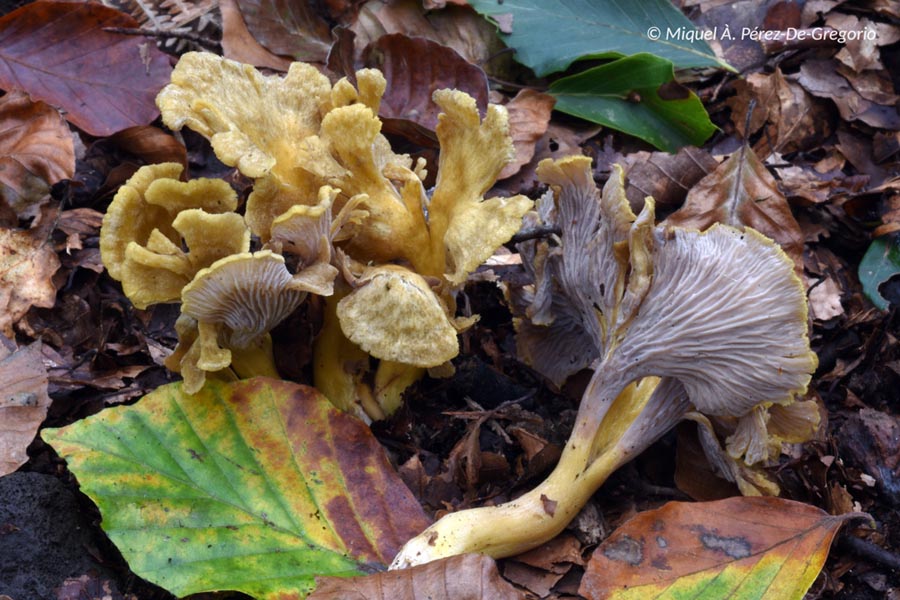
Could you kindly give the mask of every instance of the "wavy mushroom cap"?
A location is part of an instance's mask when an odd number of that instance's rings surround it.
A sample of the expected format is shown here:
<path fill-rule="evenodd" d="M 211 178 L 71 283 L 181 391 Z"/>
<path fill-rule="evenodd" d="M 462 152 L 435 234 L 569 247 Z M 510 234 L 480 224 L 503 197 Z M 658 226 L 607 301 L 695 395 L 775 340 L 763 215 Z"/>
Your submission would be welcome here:
<path fill-rule="evenodd" d="M 653 202 L 649 197 L 639 216 L 633 213 L 624 194 L 624 176 L 617 167 L 599 195 L 592 178 L 590 160 L 582 156 L 542 162 L 537 174 L 552 187 L 553 210 L 539 203 L 540 220 L 563 231 L 554 244 L 539 242 L 525 248 L 535 282 L 531 286 L 506 290 L 517 319 L 519 356 L 557 384 L 592 361 L 613 388 L 602 393 L 611 398 L 630 382 L 654 375 L 678 382 L 693 407 L 705 415 L 734 421 L 727 444 L 729 459 L 716 458 L 720 464 L 743 457 L 746 465 L 762 461 L 779 451 L 781 442 L 807 440 L 814 434 L 819 418 L 814 402 L 800 402 L 818 362 L 809 345 L 806 295 L 789 259 L 777 244 L 752 229 L 741 230 L 718 224 L 703 232 L 674 228 L 654 227 Z M 740 470 L 732 466 L 732 478 Z"/>
<path fill-rule="evenodd" d="M 183 288 L 199 270 L 232 253 L 247 251 L 251 237 L 242 217 L 232 212 L 237 206 L 236 193 L 225 181 L 213 179 L 199 179 L 186 182 L 178 180 L 183 167 L 175 162 L 142 167 L 119 190 L 104 217 L 100 238 L 101 256 L 111 276 L 122 282 L 124 292 L 137 308 L 145 308 L 151 304 L 177 301 Z"/>
<path fill-rule="evenodd" d="M 356 289 L 338 303 L 337 313 L 343 332 L 352 341 L 377 358 L 423 367 L 433 367 L 443 364 L 458 354 L 457 330 L 448 318 L 444 306 L 423 278 L 405 268 L 389 265 L 367 269 L 356 284 Z"/>

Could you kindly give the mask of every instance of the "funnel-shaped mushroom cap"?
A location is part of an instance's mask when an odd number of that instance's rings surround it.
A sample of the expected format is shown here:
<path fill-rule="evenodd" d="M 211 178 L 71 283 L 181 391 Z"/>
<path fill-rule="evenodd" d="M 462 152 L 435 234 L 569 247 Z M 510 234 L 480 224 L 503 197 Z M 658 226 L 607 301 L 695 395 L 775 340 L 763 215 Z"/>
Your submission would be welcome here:
<path fill-rule="evenodd" d="M 331 87 L 327 78 L 311 65 L 294 62 L 285 77 L 265 76 L 252 67 L 208 53 L 190 52 L 182 56 L 172 73 L 171 82 L 159 94 L 156 101 L 166 125 L 175 131 L 186 126 L 209 139 L 217 156 L 227 165 L 236 167 L 247 177 L 259 178 L 273 171 L 285 184 L 294 184 L 296 161 L 292 148 L 295 142 L 317 132 L 321 118 L 328 106 Z"/>
<path fill-rule="evenodd" d="M 676 379 L 692 405 L 706 415 L 734 419 L 733 434 L 728 440 L 728 454 L 749 464 L 762 461 L 779 450 L 781 441 L 809 440 L 819 420 L 813 403 L 799 403 L 818 361 L 808 345 L 806 296 L 790 260 L 775 243 L 755 231 L 716 225 L 705 232 L 653 227 L 653 201 L 649 197 L 640 215 L 635 216 L 626 201 L 621 169 L 615 168 L 600 197 L 593 182 L 588 158 L 572 158 L 542 163 L 537 173 L 553 187 L 556 210 L 540 209 L 544 222 L 563 230 L 555 245 L 544 242 L 525 248 L 535 282 L 531 287 L 507 290 L 517 320 L 519 354 L 557 383 L 596 356 L 595 380 L 603 382 L 591 404 L 600 408 L 631 381 L 652 376 Z"/>
<path fill-rule="evenodd" d="M 446 315 L 444 307 L 424 278 L 404 268 L 388 265 L 367 269 L 357 283 L 357 289 L 338 303 L 337 312 L 341 327 L 347 337 L 375 357 L 422 367 L 431 367 L 440 365 L 458 354 L 457 331 Z"/>
<path fill-rule="evenodd" d="M 490 104 L 482 122 L 474 98 L 458 90 L 438 90 L 432 96 L 442 110 L 436 131 L 441 147 L 437 179 L 429 210 L 432 251 L 440 267 L 427 274 L 437 276 L 443 274 L 452 285 L 458 286 L 501 245 L 506 242 L 521 228 L 523 215 L 532 207 L 533 202 L 525 196 L 484 198 L 484 194 L 494 185 L 500 172 L 514 156 L 506 109 Z"/>
<path fill-rule="evenodd" d="M 411 168 L 411 160 L 407 156 L 394 154 L 389 143 L 380 132 L 381 122 L 371 108 L 361 103 L 331 110 L 323 119 L 320 135 L 306 138 L 299 147 L 299 159 L 304 168 L 332 186 L 340 189 L 345 200 L 355 196 L 363 197 L 360 204 L 368 213 L 367 218 L 354 237 L 345 242 L 345 249 L 358 260 L 383 262 L 402 258 L 414 263 L 427 243 L 428 235 L 424 208 L 426 197 L 420 179 Z"/>
<path fill-rule="evenodd" d="M 283 257 L 266 250 L 253 253 L 243 253 L 227 257 L 200 271 L 194 279 L 182 292 L 182 312 L 201 324 L 211 324 L 220 327 L 220 338 L 226 345 L 241 348 L 247 347 L 271 329 L 296 309 L 305 297 L 305 291 L 299 289 L 294 279 L 285 267 Z"/>
<path fill-rule="evenodd" d="M 649 374 L 674 376 L 683 384 L 692 403 L 706 414 L 744 416 L 761 403 L 787 404 L 804 392 L 818 361 L 810 349 L 807 331 L 807 305 L 803 288 L 793 271 L 793 263 L 775 243 L 752 229 L 740 230 L 717 224 L 704 233 L 681 230 L 656 232 L 653 281 L 616 354 L 618 364 L 625 365 L 638 377 Z"/>
<path fill-rule="evenodd" d="M 174 162 L 141 167 L 117 193 L 104 218 L 100 243 L 104 263 L 112 277 L 122 282 L 125 293 L 139 309 L 154 303 L 177 301 L 183 288 L 200 269 L 229 254 L 246 251 L 249 247 L 249 232 L 241 217 L 233 212 L 237 204 L 236 194 L 225 181 L 210 179 L 200 179 L 184 182 L 178 180 L 182 167 Z"/>
<path fill-rule="evenodd" d="M 551 186 L 552 192 L 537 203 L 541 224 L 561 229 L 561 236 L 553 239 L 554 244 L 530 242 L 523 250 L 535 281 L 531 288 L 506 290 L 512 306 L 517 313 L 518 347 L 520 357 L 559 386 L 569 376 L 605 354 L 616 342 L 616 333 L 627 320 L 619 308 L 625 294 L 630 263 L 629 232 L 635 229 L 634 244 L 648 244 L 646 231 L 652 224 L 652 206 L 638 218 L 632 211 L 624 193 L 615 183 L 620 174 L 616 170 L 601 195 L 593 180 L 590 158 L 585 157 L 570 157 L 556 161 L 546 160 L 540 163 L 537 172 L 540 179 Z M 647 285 L 647 249 L 634 252 L 636 274 L 629 298 L 638 295 L 638 284 Z"/>
<path fill-rule="evenodd" d="M 573 307 L 595 340 L 595 348 L 611 372 L 624 372 L 632 380 L 647 376 L 669 376 L 680 380 L 694 406 L 707 414 L 744 416 L 761 403 L 788 404 L 805 391 L 816 362 L 807 337 L 806 298 L 801 284 L 794 274 L 791 261 L 775 243 L 753 230 L 742 231 L 718 224 L 706 232 L 653 229 L 653 199 L 648 199 L 641 214 L 635 218 L 626 200 L 622 170 L 615 168 L 598 201 L 587 158 L 572 158 L 542 163 L 537 173 L 555 188 L 558 224 L 562 229 L 561 250 L 548 257 L 542 275 L 552 277 L 561 298 L 549 312 L 566 323 Z"/>
<path fill-rule="evenodd" d="M 332 234 L 333 230 L 332 205 L 339 191 L 324 185 L 319 191 L 319 203 L 313 206 L 295 205 L 272 222 L 271 237 L 268 246 L 283 252 L 287 252 L 298 258 L 297 272 L 294 276 L 295 281 L 299 287 L 315 294 L 326 296 L 333 294 L 333 284 L 339 270 L 331 264 L 332 254 Z"/>
<path fill-rule="evenodd" d="M 153 231 L 158 230 L 166 237 L 171 239 L 175 235 L 171 225 L 174 215 L 161 206 L 149 205 L 145 198 L 145 193 L 152 182 L 160 178 L 169 178 L 177 180 L 184 168 L 178 163 L 163 163 L 156 165 L 150 165 L 140 168 L 118 191 L 104 216 L 100 238 L 100 247 L 103 263 L 112 278 L 120 281 L 124 270 L 125 250 L 129 243 L 134 241 L 140 244 L 146 243 Z"/>
<path fill-rule="evenodd" d="M 250 243 L 250 233 L 242 217 L 235 213 L 209 214 L 199 208 L 181 211 L 172 223 L 172 227 L 180 234 L 187 252 L 156 230 L 144 247 L 132 241 L 126 249 L 125 269 L 122 274 L 123 291 L 137 308 L 145 308 L 151 304 L 178 301 L 182 290 L 193 278 L 198 271 L 229 255 L 248 251 Z"/>

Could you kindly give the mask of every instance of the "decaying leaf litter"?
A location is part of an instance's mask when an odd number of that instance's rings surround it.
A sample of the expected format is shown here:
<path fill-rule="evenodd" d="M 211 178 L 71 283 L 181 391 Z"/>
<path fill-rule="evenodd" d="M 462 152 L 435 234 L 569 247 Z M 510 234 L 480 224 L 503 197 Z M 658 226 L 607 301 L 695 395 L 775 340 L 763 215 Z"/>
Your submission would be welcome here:
<path fill-rule="evenodd" d="M 147 41 L 157 39 L 167 53 L 216 47 L 229 58 L 283 71 L 292 59 L 326 64 L 336 78 L 375 66 L 389 78 L 379 117 L 394 147 L 424 158 L 434 178 L 439 162 L 432 90 L 448 87 L 465 90 L 479 102 L 507 104 L 516 159 L 486 197 L 541 194 L 535 167 L 542 158 L 584 154 L 593 159 L 593 176 L 604 182 L 617 162 L 626 168 L 625 195 L 637 214 L 646 195 L 655 196 L 658 215 L 675 224 L 705 229 L 715 221 L 756 229 L 780 243 L 808 295 L 812 345 L 820 362 L 810 387 L 823 416 L 815 441 L 793 448 L 754 481 L 775 483 L 784 497 L 827 512 L 808 515 L 810 527 L 790 538 L 799 542 L 836 527 L 832 516 L 867 511 L 875 520 L 851 523 L 811 591 L 821 597 L 890 597 L 896 563 L 896 412 L 895 300 L 897 163 L 897 16 L 890 5 L 845 3 L 686 3 L 682 8 L 694 24 L 708 28 L 809 29 L 823 24 L 835 31 L 875 31 L 874 37 L 847 41 L 716 39 L 715 52 L 742 75 L 707 69 L 666 88 L 674 97 L 695 93 L 720 130 L 701 146 L 666 155 L 638 141 L 547 110 L 556 88 L 593 76 L 589 67 L 529 64 L 526 51 L 517 57 L 540 74 L 569 70 L 538 81 L 505 54 L 493 27 L 471 10 L 452 3 L 423 7 L 413 2 L 331 3 L 327 11 L 284 13 L 274 19 L 267 4 L 116 5 L 137 20 L 98 6 L 47 2 L 30 5 L 32 26 L 70 19 L 92 34 L 90 47 L 70 42 L 62 48 L 87 65 L 76 93 L 92 109 L 107 105 L 128 89 L 135 112 L 124 116 L 67 106 L 51 76 L 36 76 L 40 53 L 3 83 L 10 131 L 28 115 L 46 114 L 40 134 L 9 136 L 3 160 L 18 176 L 4 182 L 3 224 L 8 239 L 3 280 L 11 353 L 0 365 L 15 369 L 20 386 L 2 407 L 27 423 L 23 432 L 75 422 L 107 405 L 129 403 L 172 379 L 162 365 L 177 341 L 177 308 L 162 303 L 137 311 L 105 273 L 100 257 L 99 226 L 113 195 L 143 164 L 175 163 L 187 166 L 193 178 L 224 178 L 244 204 L 254 182 L 220 163 L 205 142 L 186 129 L 175 137 L 151 123 L 154 96 L 169 80 L 166 55 Z M 576 373 L 559 392 L 516 359 L 516 330 L 497 282 L 518 287 L 528 283 L 516 246 L 508 245 L 479 268 L 456 297 L 457 315 L 481 318 L 460 335 L 454 375 L 425 377 L 408 388 L 404 405 L 392 418 L 372 426 L 406 484 L 428 512 L 441 512 L 503 502 L 531 489 L 552 470 L 569 435 L 586 378 Z M 738 495 L 737 487 L 714 475 L 704 451 L 715 423 L 681 425 L 611 477 L 566 531 L 536 550 L 491 565 L 460 561 L 377 584 L 411 598 L 417 581 L 472 579 L 475 588 L 441 593 L 527 597 L 606 597 L 609 579 L 597 581 L 598 557 L 628 563 L 648 530 L 631 518 L 672 500 L 708 501 Z M 277 371 L 288 380 L 312 382 L 313 346 L 330 311 L 327 301 L 308 301 L 271 332 Z M 100 537 L 101 571 L 64 573 L 42 593 L 58 598 L 101 592 L 165 598 L 167 593 L 128 576 L 111 545 Z M 28 449 L 28 463 L 11 462 L 9 469 L 72 479 L 47 445 L 37 438 Z M 725 544 L 724 527 L 698 536 L 709 550 L 730 556 L 716 582 L 742 571 L 745 547 Z M 23 52 L 28 26 L 0 35 L 0 57 L 8 66 Z M 158 77 L 150 92 L 123 79 L 139 60 L 147 77 Z M 155 37 L 137 38 L 101 27 L 135 27 L 155 30 Z M 528 34 L 525 24 L 500 16 L 501 32 Z M 42 384 L 53 400 L 45 421 L 42 410 Z M 49 111 L 63 107 L 74 135 Z M 545 494 L 541 509 L 552 514 L 559 505 Z M 124 71 L 90 69 L 99 62 L 123 66 Z M 36 103 L 12 92 L 23 87 Z M 629 101 L 641 107 L 641 89 Z M 20 455 L 28 442 L 12 441 Z M 331 37 L 333 24 L 349 26 Z M 404 60 L 418 67 L 404 75 Z"/>

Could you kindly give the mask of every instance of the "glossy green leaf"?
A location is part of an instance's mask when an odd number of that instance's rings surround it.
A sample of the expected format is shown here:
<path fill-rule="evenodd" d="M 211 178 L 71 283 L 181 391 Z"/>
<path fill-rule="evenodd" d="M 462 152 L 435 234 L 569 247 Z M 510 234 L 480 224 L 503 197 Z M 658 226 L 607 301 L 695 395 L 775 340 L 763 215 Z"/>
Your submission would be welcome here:
<path fill-rule="evenodd" d="M 719 59 L 706 42 L 700 39 L 692 23 L 667 0 L 647 0 L 627 2 L 603 2 L 585 0 L 470 0 L 469 4 L 481 14 L 507 24 L 511 16 L 511 33 L 500 35 L 507 45 L 515 50 L 517 60 L 533 69 L 538 76 L 564 70 L 575 61 L 592 58 L 613 58 L 645 52 L 670 60 L 678 69 L 700 67 L 731 68 Z"/>
<path fill-rule="evenodd" d="M 313 388 L 258 377 L 230 384 L 211 382 L 195 396 L 183 394 L 180 383 L 162 386 L 134 405 L 111 408 L 65 428 L 44 430 L 43 437 L 65 458 L 84 492 L 101 508 L 102 526 L 136 573 L 179 596 L 206 591 L 239 590 L 260 599 L 301 599 L 313 588 L 315 575 L 354 576 L 389 562 L 405 540 L 418 533 L 429 523 L 417 502 L 392 469 L 382 448 L 360 420 L 338 411 Z"/>
<path fill-rule="evenodd" d="M 879 293 L 879 286 L 896 274 L 900 273 L 900 239 L 895 235 L 890 235 L 877 238 L 872 242 L 860 263 L 858 273 L 865 294 L 879 309 L 886 310 L 889 306 L 889 302 Z"/>
<path fill-rule="evenodd" d="M 684 145 L 701 145 L 715 130 L 699 98 L 691 91 L 675 82 L 673 65 L 670 61 L 648 54 L 637 54 L 557 80 L 550 87 L 549 91 L 556 99 L 555 109 L 638 137 L 665 151 L 674 152 Z"/>

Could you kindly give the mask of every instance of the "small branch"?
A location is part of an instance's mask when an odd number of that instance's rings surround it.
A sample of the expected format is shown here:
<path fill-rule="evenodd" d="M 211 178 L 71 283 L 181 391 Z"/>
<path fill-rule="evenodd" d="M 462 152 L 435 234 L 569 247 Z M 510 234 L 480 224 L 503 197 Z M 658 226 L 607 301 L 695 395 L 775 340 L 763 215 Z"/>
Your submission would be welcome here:
<path fill-rule="evenodd" d="M 859 557 L 866 559 L 883 567 L 886 567 L 896 572 L 900 572 L 900 556 L 885 549 L 869 541 L 850 535 L 842 535 L 840 538 L 840 545 L 844 547 Z"/>
<path fill-rule="evenodd" d="M 546 226 L 538 226 L 533 228 L 521 231 L 513 236 L 510 240 L 511 243 L 516 244 L 533 239 L 542 238 L 552 235 L 560 236 L 562 232 L 560 227 Z"/>

